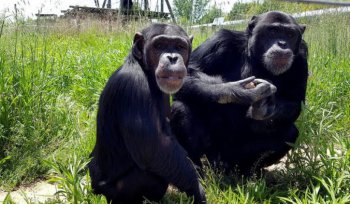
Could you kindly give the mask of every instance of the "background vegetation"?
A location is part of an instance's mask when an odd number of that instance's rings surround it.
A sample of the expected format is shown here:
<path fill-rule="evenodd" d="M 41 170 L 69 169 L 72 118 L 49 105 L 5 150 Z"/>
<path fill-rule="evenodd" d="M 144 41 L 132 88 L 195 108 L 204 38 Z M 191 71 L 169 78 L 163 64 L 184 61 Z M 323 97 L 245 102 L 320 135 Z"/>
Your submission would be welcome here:
<path fill-rule="evenodd" d="M 92 27 L 81 32 L 67 27 L 29 26 L 28 22 L 19 20 L 14 23 L 6 23 L 2 20 L 0 24 L 0 188 L 9 191 L 21 184 L 30 183 L 38 179 L 49 179 L 58 183 L 60 190 L 56 199 L 48 202 L 91 203 L 104 203 L 104 199 L 91 193 L 86 166 L 89 154 L 95 142 L 95 119 L 98 97 L 110 74 L 121 65 L 130 48 L 134 32 L 145 25 L 131 24 L 113 33 Z M 208 200 L 213 203 L 350 203 L 350 197 L 350 60 L 350 14 L 331 14 L 323 16 L 298 19 L 299 22 L 307 24 L 307 30 L 304 37 L 310 48 L 309 62 L 310 72 L 306 104 L 303 113 L 298 121 L 300 136 L 294 150 L 287 158 L 285 168 L 270 170 L 261 178 L 244 179 L 233 175 L 222 175 L 219 170 L 208 168 L 206 177 L 203 182 L 206 188 Z M 191 203 L 184 195 L 172 189 L 161 203 Z M 199 30 L 188 29 L 188 32 L 195 35 L 195 48 L 216 30 L 210 28 Z M 247 25 L 240 25 L 232 29 L 242 29 Z M 11 203 L 10 195 L 4 203 Z"/>
<path fill-rule="evenodd" d="M 307 11 L 328 8 L 332 6 L 330 6 L 311 4 L 291 3 L 279 0 L 267 0 L 239 1 L 234 4 L 231 10 L 226 14 L 223 13 L 222 8 L 229 6 L 224 2 L 220 4 L 215 4 L 211 5 L 209 0 L 174 0 L 174 11 L 178 21 L 184 24 L 213 23 L 214 18 L 220 17 L 225 17 L 226 21 L 245 19 L 249 18 L 254 15 L 260 14 L 272 10 L 276 10 L 293 13 L 297 13 Z"/>

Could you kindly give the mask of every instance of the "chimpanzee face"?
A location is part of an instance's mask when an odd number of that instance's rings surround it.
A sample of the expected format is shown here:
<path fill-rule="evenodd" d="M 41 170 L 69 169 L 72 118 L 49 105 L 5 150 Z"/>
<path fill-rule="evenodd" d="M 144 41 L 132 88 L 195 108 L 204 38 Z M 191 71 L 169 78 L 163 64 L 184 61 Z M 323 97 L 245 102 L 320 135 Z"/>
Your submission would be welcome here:
<path fill-rule="evenodd" d="M 141 33 L 137 33 L 134 38 L 143 39 L 142 59 L 146 70 L 152 74 L 154 74 L 158 87 L 164 92 L 168 94 L 172 94 L 178 91 L 182 86 L 185 77 L 187 73 L 187 66 L 189 61 L 189 57 L 191 52 L 191 47 L 192 37 L 188 37 L 179 27 L 175 26 L 170 26 L 169 27 L 159 31 L 159 32 L 147 37 L 143 37 Z"/>
<path fill-rule="evenodd" d="M 261 16 L 255 17 L 251 20 L 249 27 L 251 35 L 249 41 L 249 45 L 253 56 L 259 59 L 267 70 L 274 75 L 280 75 L 287 71 L 291 66 L 293 62 L 295 54 L 297 54 L 299 50 L 299 46 L 301 42 L 301 37 L 305 29 L 305 26 L 298 25 L 292 17 L 286 14 L 279 12 L 269 12 Z"/>

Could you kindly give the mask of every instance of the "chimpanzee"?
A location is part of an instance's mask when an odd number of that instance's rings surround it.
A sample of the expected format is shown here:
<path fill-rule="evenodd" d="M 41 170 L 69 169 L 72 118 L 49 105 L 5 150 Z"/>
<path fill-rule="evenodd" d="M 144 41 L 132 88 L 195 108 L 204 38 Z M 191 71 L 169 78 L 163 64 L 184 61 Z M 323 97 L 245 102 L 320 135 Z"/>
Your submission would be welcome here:
<path fill-rule="evenodd" d="M 298 136 L 298 130 L 294 124 L 301 111 L 301 106 L 305 99 L 308 72 L 307 57 L 307 44 L 301 39 L 306 26 L 297 24 L 294 18 L 285 13 L 274 11 L 252 17 L 246 31 L 240 32 L 223 29 L 219 31 L 193 51 L 190 60 L 188 73 L 183 86 L 175 96 L 171 112 L 171 128 L 179 141 L 188 152 L 190 157 L 196 164 L 200 165 L 200 158 L 204 153 L 211 164 L 219 165 L 227 171 L 233 170 L 245 175 L 260 172 L 261 168 L 275 163 L 285 155 L 291 148 L 291 143 L 295 143 Z"/>
<path fill-rule="evenodd" d="M 100 97 L 97 118 L 97 135 L 95 147 L 91 154 L 92 159 L 89 165 L 92 187 L 95 193 L 105 195 L 108 201 L 114 203 L 141 203 L 144 197 L 150 200 L 160 200 L 166 192 L 169 183 L 171 183 L 189 195 L 194 196 L 195 203 L 206 203 L 205 192 L 200 183 L 195 169 L 185 150 L 179 144 L 171 132 L 167 117 L 170 112 L 169 95 L 179 90 L 187 73 L 187 67 L 192 45 L 192 40 L 180 26 L 161 24 L 154 24 L 135 34 L 131 53 L 127 57 L 124 63 L 109 79 Z"/>

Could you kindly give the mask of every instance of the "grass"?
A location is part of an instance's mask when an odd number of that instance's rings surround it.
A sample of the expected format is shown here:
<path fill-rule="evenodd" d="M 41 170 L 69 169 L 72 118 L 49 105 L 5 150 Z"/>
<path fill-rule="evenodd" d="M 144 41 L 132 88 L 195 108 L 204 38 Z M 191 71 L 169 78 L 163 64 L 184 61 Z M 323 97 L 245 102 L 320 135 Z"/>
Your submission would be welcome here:
<path fill-rule="evenodd" d="M 95 119 L 98 96 L 110 74 L 121 65 L 131 46 L 133 34 L 138 26 L 134 26 L 112 33 L 99 30 L 93 28 L 79 32 L 72 30 L 50 30 L 29 26 L 19 21 L 15 24 L 4 24 L 0 31 L 0 187 L 5 190 L 11 190 L 21 184 L 29 183 L 41 178 L 57 182 L 60 189 L 57 198 L 46 203 L 105 203 L 104 198 L 92 194 L 86 167 L 88 156 L 95 142 Z M 310 74 L 307 93 L 307 101 L 303 112 L 298 121 L 300 138 L 286 161 L 286 168 L 269 172 L 262 178 L 243 179 L 233 175 L 223 175 L 217 170 L 208 168 L 203 182 L 210 203 L 321 203 L 350 203 L 350 197 L 350 26 L 349 15 L 337 14 L 301 19 L 308 26 L 304 37 L 309 46 L 309 60 Z M 192 202 L 185 195 L 174 190 L 166 194 L 161 203 L 188 203 Z M 195 47 L 206 39 L 212 31 L 188 31 L 195 35 Z M 11 203 L 10 194 L 4 203 Z"/>

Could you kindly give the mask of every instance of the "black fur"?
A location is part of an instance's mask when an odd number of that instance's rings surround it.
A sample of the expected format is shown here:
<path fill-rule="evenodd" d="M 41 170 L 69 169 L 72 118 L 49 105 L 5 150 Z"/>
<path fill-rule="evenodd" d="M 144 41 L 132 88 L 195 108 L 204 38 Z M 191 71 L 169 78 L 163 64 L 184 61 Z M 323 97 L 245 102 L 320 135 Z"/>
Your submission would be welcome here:
<path fill-rule="evenodd" d="M 222 29 L 192 52 L 189 68 L 189 73 L 181 90 L 176 94 L 171 113 L 171 128 L 181 144 L 188 152 L 192 160 L 199 165 L 201 156 L 206 155 L 213 166 L 221 162 L 225 170 L 233 170 L 237 167 L 244 174 L 249 174 L 256 170 L 279 161 L 292 147 L 286 143 L 294 143 L 298 136 L 298 131 L 294 123 L 301 111 L 301 106 L 305 99 L 308 72 L 307 57 L 307 47 L 301 37 L 305 27 L 298 25 L 291 16 L 280 12 L 269 12 L 253 18 L 246 31 L 242 32 Z M 279 22 L 297 28 L 298 35 L 295 44 L 290 46 L 294 54 L 294 59 L 290 68 L 284 73 L 277 75 L 266 70 L 262 61 L 259 56 L 263 54 L 260 47 L 250 43 L 264 42 L 264 39 L 252 40 L 255 34 L 263 31 L 258 28 L 263 23 Z M 232 82 L 252 76 L 269 81 L 277 88 L 277 92 L 271 91 L 265 96 L 257 100 L 253 97 L 248 97 L 249 93 L 258 98 L 262 92 L 246 93 L 255 89 L 243 89 L 241 84 Z M 254 119 L 250 116 L 249 109 L 259 107 L 270 114 L 262 115 L 262 119 Z M 219 98 L 226 94 L 234 99 L 228 103 L 218 103 Z"/>
<path fill-rule="evenodd" d="M 133 51 L 129 54 L 124 63 L 118 70 L 114 72 L 108 81 L 100 97 L 97 118 L 97 136 L 95 148 L 91 154 L 92 158 L 89 167 L 92 184 L 95 193 L 105 195 L 109 202 L 118 203 L 141 203 L 144 196 L 148 199 L 158 201 L 165 195 L 169 182 L 190 195 L 194 195 L 196 203 L 206 202 L 204 192 L 198 180 L 197 174 L 185 151 L 172 135 L 167 118 L 167 106 L 169 106 L 169 96 L 161 91 L 156 82 L 153 68 L 148 66 L 142 58 L 145 54 L 140 53 L 153 47 L 142 49 L 153 37 L 163 34 L 188 38 L 187 34 L 179 27 L 163 24 L 154 24 L 136 35 L 143 36 L 145 42 L 138 45 L 141 40 L 135 37 Z"/>

